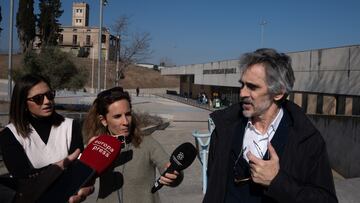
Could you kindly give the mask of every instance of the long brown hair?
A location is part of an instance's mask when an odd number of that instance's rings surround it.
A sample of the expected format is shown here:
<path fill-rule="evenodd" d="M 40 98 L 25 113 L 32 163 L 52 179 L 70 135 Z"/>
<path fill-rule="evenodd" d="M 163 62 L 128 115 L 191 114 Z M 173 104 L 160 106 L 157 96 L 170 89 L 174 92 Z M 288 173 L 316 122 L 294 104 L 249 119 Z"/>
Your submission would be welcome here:
<path fill-rule="evenodd" d="M 84 121 L 83 126 L 83 133 L 86 143 L 91 138 L 103 134 L 108 134 L 108 129 L 101 124 L 99 117 L 100 115 L 105 117 L 108 112 L 108 107 L 113 103 L 120 100 L 124 99 L 128 101 L 130 105 L 130 109 L 132 109 L 131 100 L 128 92 L 124 91 L 122 87 L 113 87 L 113 88 L 103 91 L 98 94 L 91 107 Z M 142 134 L 140 129 L 139 129 L 137 124 L 138 120 L 136 114 L 132 114 L 132 118 L 130 132 L 129 136 L 131 137 L 132 142 L 135 147 L 138 147 L 142 141 Z"/>
<path fill-rule="evenodd" d="M 20 78 L 16 83 L 14 87 L 10 104 L 10 108 L 9 117 L 10 123 L 12 123 L 21 136 L 26 137 L 31 131 L 29 123 L 29 119 L 31 115 L 28 109 L 27 103 L 27 99 L 30 89 L 41 82 L 46 83 L 51 90 L 50 84 L 47 79 L 39 75 L 33 74 L 27 74 Z M 53 125 L 58 126 L 64 121 L 64 117 L 58 114 L 53 109 L 53 114 L 51 115 L 53 119 Z"/>

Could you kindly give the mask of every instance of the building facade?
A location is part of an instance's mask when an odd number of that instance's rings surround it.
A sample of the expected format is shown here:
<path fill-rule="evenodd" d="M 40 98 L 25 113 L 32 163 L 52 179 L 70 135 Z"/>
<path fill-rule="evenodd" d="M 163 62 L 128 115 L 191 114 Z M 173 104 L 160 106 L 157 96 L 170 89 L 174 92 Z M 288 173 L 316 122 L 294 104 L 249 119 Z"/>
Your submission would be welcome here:
<path fill-rule="evenodd" d="M 58 42 L 59 47 L 66 52 L 69 52 L 81 57 L 86 57 L 90 58 L 97 59 L 99 55 L 98 51 L 99 49 L 99 45 L 98 41 L 99 35 L 99 27 L 89 27 L 89 5 L 86 3 L 80 3 L 74 2 L 72 10 L 72 26 L 62 26 L 61 28 L 62 30 L 59 37 Z M 101 55 L 103 59 L 108 60 L 116 60 L 116 51 L 119 44 L 119 38 L 112 35 L 108 29 L 103 27 L 102 30 L 101 45 Z"/>
<path fill-rule="evenodd" d="M 292 59 L 292 64 L 296 80 L 294 85 L 293 92 L 288 98 L 303 108 L 309 114 L 342 115 L 360 115 L 360 84 L 357 79 L 360 78 L 360 45 L 355 45 L 333 48 L 318 49 L 287 53 Z M 226 60 L 200 64 L 195 64 L 161 69 L 161 75 L 180 75 L 180 95 L 196 99 L 199 94 L 204 93 L 211 99 L 217 97 L 222 100 L 224 105 L 228 105 L 239 102 L 239 76 L 241 69 L 239 64 L 239 60 Z"/>

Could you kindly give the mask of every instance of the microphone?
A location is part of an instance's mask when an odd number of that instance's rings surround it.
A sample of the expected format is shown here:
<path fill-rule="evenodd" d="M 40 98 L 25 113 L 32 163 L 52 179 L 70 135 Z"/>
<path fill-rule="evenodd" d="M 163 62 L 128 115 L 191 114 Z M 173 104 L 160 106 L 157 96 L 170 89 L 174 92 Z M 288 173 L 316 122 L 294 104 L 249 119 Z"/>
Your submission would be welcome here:
<path fill-rule="evenodd" d="M 94 177 L 101 175 L 105 171 L 111 166 L 113 161 L 117 158 L 120 153 L 121 147 L 121 143 L 114 137 L 105 134 L 101 135 L 90 143 L 84 150 L 80 158 L 74 161 L 49 188 L 39 199 L 37 202 L 41 203 L 50 202 L 68 202 L 68 200 L 72 195 L 76 194 L 79 189 L 84 186 Z"/>
<path fill-rule="evenodd" d="M 195 158 L 197 154 L 197 150 L 196 149 L 191 143 L 187 142 L 182 144 L 175 149 L 170 157 L 170 165 L 162 175 L 163 176 L 167 173 L 171 173 L 175 171 L 175 170 L 179 172 L 185 169 L 191 165 Z M 163 184 L 160 183 L 160 177 L 159 177 L 152 188 L 151 191 L 153 193 L 162 188 Z"/>

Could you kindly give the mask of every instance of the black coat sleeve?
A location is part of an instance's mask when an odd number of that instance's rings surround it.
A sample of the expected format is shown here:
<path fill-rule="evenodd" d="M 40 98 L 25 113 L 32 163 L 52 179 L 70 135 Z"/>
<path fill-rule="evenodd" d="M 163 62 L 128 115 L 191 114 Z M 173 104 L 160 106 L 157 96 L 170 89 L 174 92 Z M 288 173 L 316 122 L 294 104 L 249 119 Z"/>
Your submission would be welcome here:
<path fill-rule="evenodd" d="M 216 127 L 211 134 L 209 148 L 208 154 L 207 171 L 206 171 L 208 179 L 211 173 L 211 170 L 214 158 L 215 151 L 216 145 L 215 145 L 217 133 L 216 135 Z"/>
<path fill-rule="evenodd" d="M 337 201 L 331 168 L 328 159 L 325 142 L 323 140 L 320 134 L 317 133 L 299 145 L 297 150 L 293 150 L 290 152 L 294 155 L 290 156 L 296 161 L 292 162 L 295 166 L 293 170 L 283 169 L 281 168 L 277 175 L 271 183 L 266 194 L 281 203 L 291 202 L 322 203 L 322 202 L 335 203 Z"/>
<path fill-rule="evenodd" d="M 72 131 L 72 138 L 69 151 L 69 154 L 73 153 L 78 147 L 81 151 L 81 153 L 84 149 L 83 139 L 81 129 L 79 121 L 73 120 Z"/>
<path fill-rule="evenodd" d="M 5 128 L 0 134 L 0 145 L 2 153 L 4 163 L 7 168 L 9 173 L 16 177 L 25 177 L 29 174 L 30 174 L 33 169 L 22 146 L 21 145 L 16 139 L 9 128 Z"/>

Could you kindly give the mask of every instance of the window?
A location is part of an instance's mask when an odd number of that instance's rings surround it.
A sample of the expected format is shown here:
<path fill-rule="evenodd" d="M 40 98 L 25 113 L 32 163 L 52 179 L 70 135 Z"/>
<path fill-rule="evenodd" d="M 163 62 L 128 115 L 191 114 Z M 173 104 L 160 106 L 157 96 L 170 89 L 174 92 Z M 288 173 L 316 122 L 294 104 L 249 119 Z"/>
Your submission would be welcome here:
<path fill-rule="evenodd" d="M 102 35 L 101 39 L 101 43 L 105 43 L 106 41 L 106 35 Z"/>
<path fill-rule="evenodd" d="M 341 115 L 345 114 L 346 102 L 346 98 L 347 97 L 343 96 L 338 95 L 337 97 L 336 95 L 336 114 L 340 114 Z"/>
<path fill-rule="evenodd" d="M 352 110 L 352 114 L 355 115 L 360 115 L 360 97 L 353 97 Z"/>
<path fill-rule="evenodd" d="M 77 44 L 77 35 L 73 35 L 73 39 L 72 44 L 75 45 Z"/>
<path fill-rule="evenodd" d="M 86 45 L 90 45 L 91 37 L 90 35 L 86 35 Z"/>
<path fill-rule="evenodd" d="M 323 95 L 319 94 L 318 93 L 317 98 L 316 113 L 319 114 L 323 114 Z"/>
<path fill-rule="evenodd" d="M 301 106 L 304 111 L 307 112 L 308 104 L 308 94 L 306 93 L 302 93 L 302 99 Z"/>

